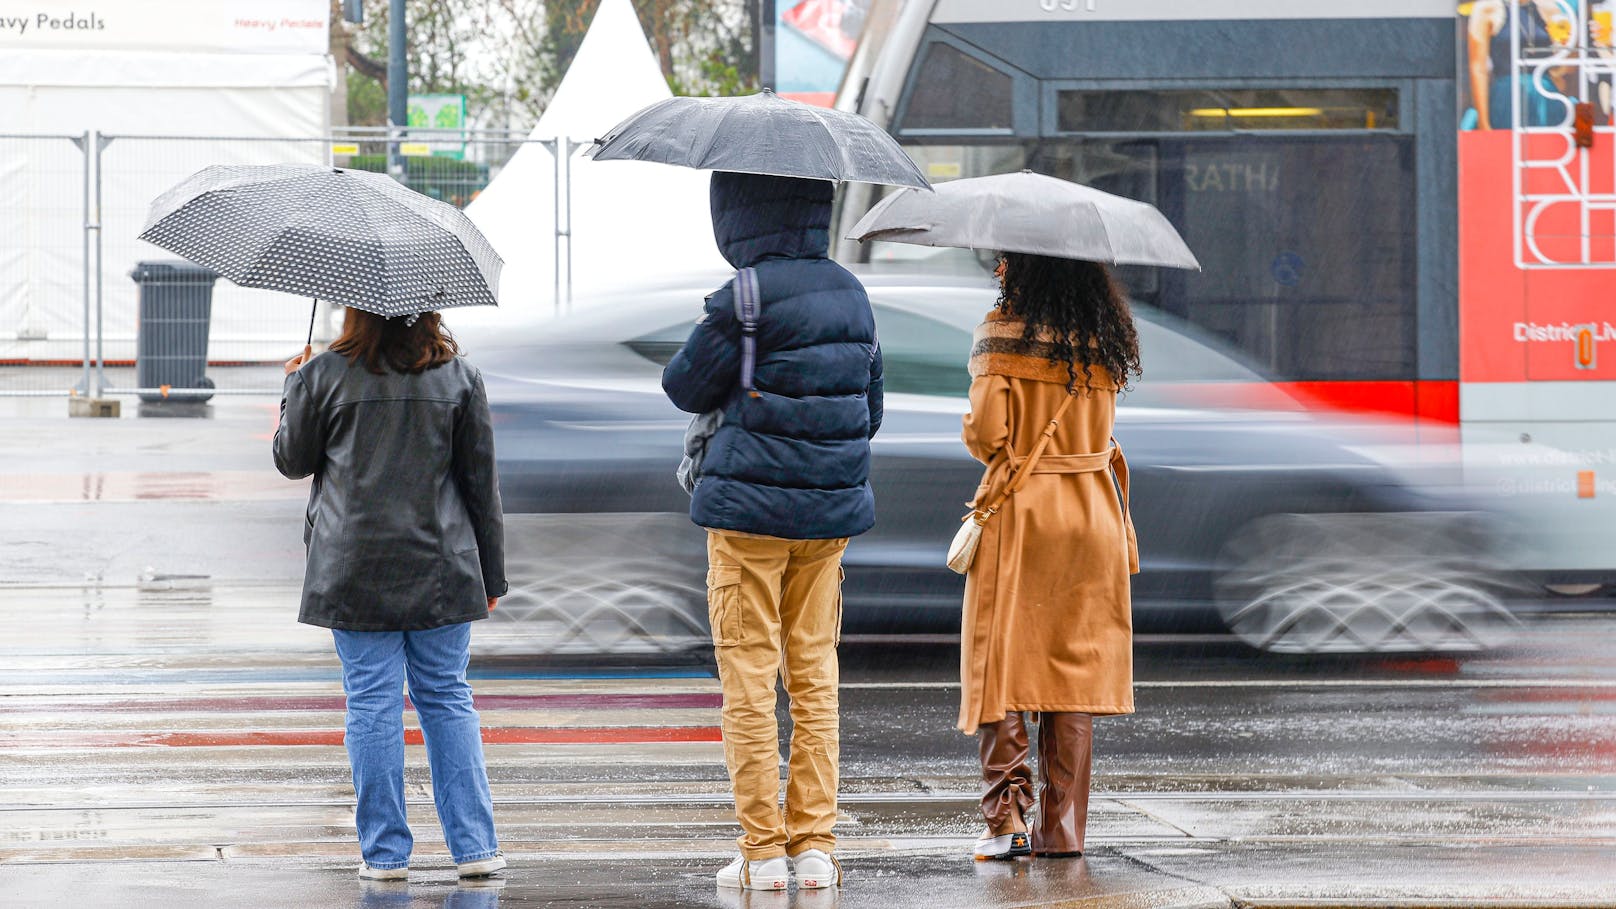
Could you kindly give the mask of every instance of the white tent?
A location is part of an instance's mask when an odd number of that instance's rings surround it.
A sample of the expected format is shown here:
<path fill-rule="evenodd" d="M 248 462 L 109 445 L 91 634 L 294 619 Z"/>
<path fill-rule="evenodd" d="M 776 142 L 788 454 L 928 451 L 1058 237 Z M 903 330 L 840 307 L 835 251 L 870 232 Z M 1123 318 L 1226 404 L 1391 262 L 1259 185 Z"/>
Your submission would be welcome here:
<path fill-rule="evenodd" d="M 568 184 L 571 198 L 571 279 L 577 305 L 586 307 L 593 294 L 672 275 L 728 270 L 712 239 L 707 173 L 645 162 L 596 162 L 580 155 L 584 147 L 638 109 L 672 95 L 629 0 L 604 0 L 560 86 L 526 143 L 466 211 L 504 258 L 499 310 L 457 309 L 446 315 L 452 326 L 512 325 L 547 317 L 556 312 L 556 162 L 542 141 L 565 139 L 574 152 L 562 168 L 561 225 L 566 226 Z M 563 245 L 561 277 L 565 296 L 566 251 Z"/>
<path fill-rule="evenodd" d="M 335 72 L 328 55 L 328 0 L 153 0 L 88 8 L 71 0 L 0 0 L 0 154 L 0 197 L 8 201 L 8 225 L 0 230 L 0 358 L 43 360 L 76 358 L 82 350 L 85 155 L 70 138 L 91 130 L 116 137 L 102 150 L 100 175 L 104 302 L 109 360 L 133 356 L 137 291 L 128 274 L 138 260 L 178 258 L 136 239 L 151 199 L 198 168 L 217 163 L 327 162 L 330 91 Z M 282 297 L 220 283 L 215 290 L 211 358 L 259 358 L 295 348 L 307 324 L 307 311 Z"/>

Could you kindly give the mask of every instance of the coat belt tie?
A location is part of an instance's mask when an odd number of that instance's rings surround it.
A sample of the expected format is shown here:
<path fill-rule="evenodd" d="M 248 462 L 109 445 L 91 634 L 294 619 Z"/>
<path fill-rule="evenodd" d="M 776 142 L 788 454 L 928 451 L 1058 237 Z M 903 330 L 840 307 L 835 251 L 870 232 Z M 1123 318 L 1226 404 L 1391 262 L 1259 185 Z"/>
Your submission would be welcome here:
<path fill-rule="evenodd" d="M 1033 475 L 1048 474 L 1077 474 L 1103 471 L 1109 469 L 1117 456 L 1115 447 L 1106 451 L 1094 453 L 1061 455 L 1045 455 L 1032 470 Z"/>
<path fill-rule="evenodd" d="M 1130 574 L 1140 571 L 1137 541 L 1129 507 L 1130 495 L 1130 478 L 1127 462 L 1120 446 L 1113 437 L 1111 446 L 1105 451 L 1092 453 L 1061 455 L 1045 454 L 1033 468 L 1032 475 L 1073 475 L 1111 470 L 1120 494 L 1126 535 Z M 1010 459 L 1013 468 L 1021 459 L 1011 454 Z"/>

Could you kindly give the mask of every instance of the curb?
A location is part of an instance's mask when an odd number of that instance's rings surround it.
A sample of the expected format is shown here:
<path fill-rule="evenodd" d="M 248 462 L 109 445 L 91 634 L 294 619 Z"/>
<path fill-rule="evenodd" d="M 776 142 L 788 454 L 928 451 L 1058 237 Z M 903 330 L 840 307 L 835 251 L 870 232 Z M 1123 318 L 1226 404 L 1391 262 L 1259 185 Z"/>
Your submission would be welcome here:
<path fill-rule="evenodd" d="M 1234 896 L 1228 905 L 1236 909 L 1616 909 L 1616 893 L 1602 893 L 1591 896 L 1549 896 L 1543 899 L 1527 896 L 1449 896 L 1442 898 L 1421 898 L 1417 895 L 1406 898 L 1388 898 L 1340 899 L 1283 899 L 1267 898 L 1253 899 Z"/>
<path fill-rule="evenodd" d="M 1142 890 L 1137 892 L 1023 904 L 1017 909 L 1242 909 L 1225 894 L 1216 888 L 1204 886 L 1152 890 Z"/>

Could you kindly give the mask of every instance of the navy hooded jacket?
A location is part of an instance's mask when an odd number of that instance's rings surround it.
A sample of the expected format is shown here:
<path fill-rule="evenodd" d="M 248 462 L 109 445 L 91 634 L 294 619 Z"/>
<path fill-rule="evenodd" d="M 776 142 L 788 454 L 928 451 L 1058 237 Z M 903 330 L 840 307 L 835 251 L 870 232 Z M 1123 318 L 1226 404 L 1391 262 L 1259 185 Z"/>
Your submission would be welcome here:
<path fill-rule="evenodd" d="M 874 525 L 874 499 L 869 485 L 870 443 L 882 418 L 882 365 L 870 303 L 858 279 L 827 257 L 833 191 L 830 182 L 716 171 L 711 182 L 711 213 L 719 249 L 733 266 L 756 268 L 761 303 L 756 339 L 755 397 L 740 389 L 741 328 L 734 309 L 733 280 L 708 298 L 704 315 L 663 373 L 663 388 L 676 406 L 692 414 L 723 408 L 723 423 L 709 442 L 691 505 L 691 520 L 703 527 L 795 539 L 830 539 L 860 535 Z"/>

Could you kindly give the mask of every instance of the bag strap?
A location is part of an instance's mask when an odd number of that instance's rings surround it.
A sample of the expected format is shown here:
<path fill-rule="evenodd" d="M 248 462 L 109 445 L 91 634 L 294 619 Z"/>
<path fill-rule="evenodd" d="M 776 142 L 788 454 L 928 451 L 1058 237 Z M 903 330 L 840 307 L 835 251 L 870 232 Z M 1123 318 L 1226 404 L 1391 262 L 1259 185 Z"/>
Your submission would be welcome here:
<path fill-rule="evenodd" d="M 746 267 L 737 272 L 734 284 L 734 305 L 737 319 L 742 329 L 741 346 L 740 384 L 750 397 L 760 397 L 755 389 L 754 379 L 756 355 L 756 334 L 759 318 L 759 304 L 760 292 L 756 268 Z"/>
<path fill-rule="evenodd" d="M 1067 397 L 1052 417 L 1032 451 L 1022 463 L 1011 468 L 1013 475 L 989 506 L 976 510 L 990 514 L 996 513 L 1006 500 L 1023 486 L 1050 443 L 1062 417 L 1075 398 L 1075 394 L 1068 393 Z"/>

